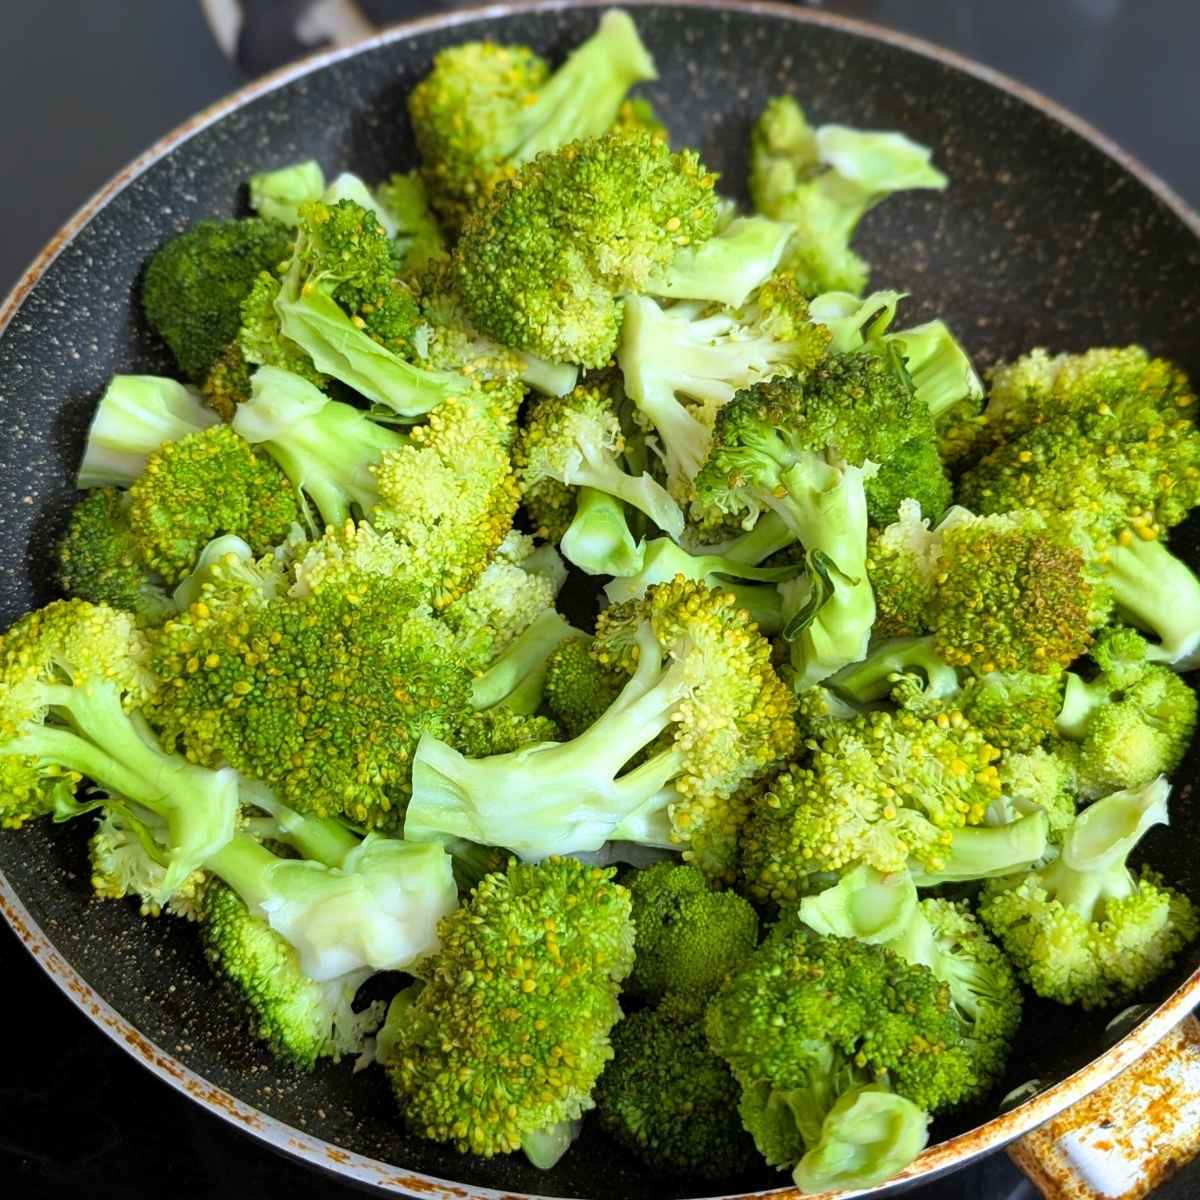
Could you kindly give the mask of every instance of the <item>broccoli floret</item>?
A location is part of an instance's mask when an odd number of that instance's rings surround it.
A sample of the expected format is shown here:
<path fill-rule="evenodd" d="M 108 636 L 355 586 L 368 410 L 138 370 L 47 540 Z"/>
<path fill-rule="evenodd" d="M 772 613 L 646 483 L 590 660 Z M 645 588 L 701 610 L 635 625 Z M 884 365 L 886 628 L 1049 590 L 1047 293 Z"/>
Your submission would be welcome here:
<path fill-rule="evenodd" d="M 973 1061 L 973 1077 L 958 1100 L 971 1100 L 987 1092 L 1002 1072 L 1011 1041 L 1020 1022 L 1022 999 L 1014 971 L 1004 955 L 988 937 L 965 905 L 938 898 L 918 901 L 917 889 L 906 871 L 884 876 L 868 867 L 859 867 L 819 894 L 803 899 L 799 908 L 800 919 L 818 934 L 855 939 L 887 948 L 909 964 L 925 966 L 948 987 L 953 1009 L 962 1024 L 961 1034 Z"/>
<path fill-rule="evenodd" d="M 65 594 L 133 613 L 143 625 L 154 625 L 174 609 L 161 579 L 145 566 L 139 541 L 130 524 L 128 493 L 106 487 L 87 492 L 74 507 L 67 529 L 58 547 L 58 580 Z"/>
<path fill-rule="evenodd" d="M 303 521 L 303 513 L 283 471 L 269 457 L 257 451 L 228 425 L 218 425 L 167 443 L 149 457 L 146 469 L 129 490 L 129 523 L 145 566 L 170 583 L 177 583 L 193 568 L 205 543 L 225 533 L 243 537 L 256 553 L 262 554 L 286 539 L 293 525 Z"/>
<path fill-rule="evenodd" d="M 308 354 L 317 370 L 343 382 L 368 399 L 405 418 L 424 414 L 449 396 L 469 393 L 469 382 L 454 373 L 430 371 L 412 364 L 420 316 L 413 293 L 396 279 L 390 240 L 376 216 L 351 200 L 343 200 L 332 206 L 319 202 L 302 205 L 294 250 L 274 302 L 281 332 Z"/>
<path fill-rule="evenodd" d="M 166 443 L 215 425 L 219 419 L 216 413 L 205 406 L 195 392 L 174 380 L 150 375 L 114 375 L 100 400 L 90 426 L 76 484 L 81 490 L 109 486 L 127 487 L 144 471 L 150 455 Z"/>
<path fill-rule="evenodd" d="M 679 993 L 679 1003 L 702 1007 L 757 947 L 758 915 L 745 899 L 729 891 L 714 891 L 705 875 L 692 865 L 663 862 L 635 873 L 629 883 L 635 930 L 635 963 L 626 985 L 628 991 L 657 1003 L 669 992 Z"/>
<path fill-rule="evenodd" d="M 1074 744 L 1071 758 L 1077 773 L 1079 792 L 1090 800 L 1117 789 L 1141 787 L 1160 775 L 1168 775 L 1179 765 L 1191 742 L 1197 719 L 1197 697 L 1193 689 L 1168 667 L 1148 662 L 1148 645 L 1134 630 L 1118 629 L 1106 635 L 1094 653 L 1101 670 L 1091 682 L 1067 672 L 1062 707 L 1057 719 L 1057 732 Z"/>
<path fill-rule="evenodd" d="M 1028 753 L 1035 750 L 1055 734 L 1055 724 L 1063 692 L 1063 675 L 1058 672 L 1035 673 L 1023 672 L 994 672 L 986 676 L 969 678 L 955 702 L 964 715 L 990 742 L 1006 752 Z"/>
<path fill-rule="evenodd" d="M 162 336 L 174 354 L 185 377 L 201 383 L 217 359 L 236 336 L 241 322 L 240 305 L 260 271 L 273 269 L 290 255 L 292 237 L 286 227 L 275 221 L 253 218 L 241 220 L 199 221 L 158 249 L 147 267 L 143 290 L 143 304 L 148 322 Z"/>
<path fill-rule="evenodd" d="M 987 813 L 986 820 L 989 825 L 1004 826 L 1041 811 L 1047 820 L 1047 839 L 1053 845 L 1058 845 L 1075 818 L 1076 808 L 1077 773 L 1071 761 L 1063 755 L 1046 749 L 1037 748 L 1026 752 L 1006 753 L 1000 764 L 1002 796 Z"/>
<path fill-rule="evenodd" d="M 597 721 L 614 702 L 628 680 L 628 674 L 604 665 L 590 650 L 589 638 L 573 638 L 558 646 L 548 661 L 545 683 L 546 706 L 571 738 L 576 738 Z"/>
<path fill-rule="evenodd" d="M 866 478 L 909 439 L 914 421 L 929 419 L 917 403 L 897 351 L 872 344 L 856 353 L 831 357 L 802 379 L 781 379 L 757 384 L 741 393 L 718 413 L 709 458 L 695 482 L 699 501 L 733 514 L 748 513 L 751 520 L 768 507 L 780 513 L 807 551 L 808 575 L 783 586 L 786 637 L 798 691 L 863 658 L 875 616 L 875 601 L 866 570 L 867 532 Z"/>
<path fill-rule="evenodd" d="M 713 179 L 692 151 L 673 154 L 663 142 L 645 134 L 611 134 L 589 141 L 576 142 L 525 164 L 511 179 L 499 184 L 486 204 L 469 219 L 454 255 L 458 281 L 468 312 L 480 330 L 507 346 L 537 354 L 549 360 L 602 368 L 615 351 L 621 318 L 620 295 L 639 290 L 683 248 L 711 237 L 717 219 Z"/>
<path fill-rule="evenodd" d="M 229 984 L 248 1011 L 253 1035 L 266 1043 L 276 1057 L 301 1070 L 311 1070 L 319 1059 L 360 1054 L 366 1038 L 381 1025 L 386 1005 L 379 1000 L 356 1012 L 352 1006 L 356 993 L 371 971 L 366 969 L 319 983 L 304 973 L 295 950 L 286 939 L 262 919 L 253 915 L 234 891 L 216 880 L 205 889 L 199 912 L 201 938 L 210 965 Z"/>
<path fill-rule="evenodd" d="M 770 647 L 728 594 L 680 578 L 652 589 L 645 599 L 602 612 L 598 629 L 617 623 L 634 628 L 636 668 L 611 707 L 581 735 L 567 743 L 529 746 L 513 754 L 471 761 L 434 736 L 423 737 L 413 764 L 413 793 L 405 820 L 406 837 L 463 837 L 482 844 L 503 845 L 526 857 L 596 849 L 610 839 L 684 848 L 684 856 L 712 875 L 730 874 L 739 829 L 746 816 L 749 798 L 738 789 L 788 755 L 795 741 L 791 696 L 772 668 Z M 627 763 L 665 734 L 646 762 L 626 772 Z"/>
<path fill-rule="evenodd" d="M 615 578 L 604 589 L 610 603 L 617 604 L 642 597 L 651 586 L 682 576 L 728 592 L 766 634 L 778 633 L 782 626 L 782 601 L 775 584 L 795 577 L 803 569 L 798 563 L 775 567 L 755 567 L 717 554 L 692 554 L 667 538 L 657 538 L 645 543 L 640 568 L 636 574 Z"/>
<path fill-rule="evenodd" d="M 917 188 L 945 189 L 947 178 L 930 164 L 931 150 L 898 133 L 866 132 L 832 124 L 812 129 L 796 101 L 787 95 L 770 101 L 756 123 L 751 136 L 749 186 L 755 208 L 768 216 L 797 225 L 783 264 L 811 296 L 835 290 L 861 294 L 868 280 L 868 264 L 849 247 L 853 232 L 866 211 L 893 192 Z"/>
<path fill-rule="evenodd" d="M 952 486 L 931 428 L 904 443 L 867 483 L 868 518 L 872 526 L 878 528 L 897 519 L 901 504 L 911 501 L 918 503 L 923 511 L 938 517 L 946 510 L 952 500 Z"/>
<path fill-rule="evenodd" d="M 793 765 L 779 775 L 756 804 L 741 841 L 743 877 L 753 898 L 791 904 L 810 890 L 809 878 L 818 871 L 839 871 L 862 862 L 884 872 L 900 870 L 912 859 L 933 871 L 943 867 L 956 829 L 981 823 L 989 807 L 1000 795 L 999 752 L 958 714 L 925 721 L 910 712 L 877 712 L 822 723 L 808 765 Z"/>
<path fill-rule="evenodd" d="M 576 48 L 559 70 L 552 75 L 546 62 L 526 46 L 471 41 L 443 50 L 435 58 L 432 72 L 409 93 L 409 110 L 431 200 L 451 230 L 457 229 L 495 186 L 521 164 L 574 140 L 597 137 L 615 123 L 628 90 L 636 83 L 657 78 L 656 69 L 629 16 L 618 9 L 604 13 L 593 36 Z M 629 130 L 628 118 L 619 125 Z"/>
<path fill-rule="evenodd" d="M 734 1116 L 740 1090 L 727 1065 L 709 1047 L 702 1020 L 669 1001 L 656 1008 L 641 1010 L 625 1017 L 612 1033 L 613 1058 L 596 1084 L 595 1100 L 602 1129 L 652 1168 L 712 1179 L 731 1178 L 754 1166 L 755 1147 Z"/>
<path fill-rule="evenodd" d="M 236 357 L 240 357 L 247 375 L 251 375 L 253 366 L 270 366 L 298 375 L 322 390 L 328 389 L 329 380 L 314 364 L 307 351 L 283 333 L 275 303 L 280 291 L 280 279 L 272 272 L 262 272 L 256 279 L 241 306 L 241 322 L 236 347 L 227 352 L 236 365 Z M 220 368 L 223 364 L 220 360 L 205 382 L 206 390 L 217 391 L 223 384 Z M 246 395 L 237 395 L 238 404 L 246 399 Z M 230 375 L 236 384 L 236 377 L 231 370 Z"/>
<path fill-rule="evenodd" d="M 914 1159 L 925 1144 L 928 1114 L 958 1102 L 977 1085 L 977 1068 L 947 987 L 924 965 L 911 965 L 887 949 L 849 938 L 818 936 L 794 919 L 780 924 L 709 1008 L 705 1023 L 711 1047 L 727 1061 L 741 1086 L 740 1117 L 769 1164 L 794 1170 L 798 1186 L 805 1191 L 869 1186 L 883 1181 Z"/>
<path fill-rule="evenodd" d="M 634 959 L 628 892 L 612 882 L 612 873 L 567 859 L 551 859 L 538 865 L 512 863 L 505 872 L 486 875 L 463 906 L 440 922 L 438 951 L 422 968 L 423 982 L 398 994 L 391 1004 L 376 1055 L 386 1068 L 406 1122 L 420 1136 L 453 1143 L 460 1151 L 489 1156 L 512 1151 L 592 1108 L 592 1088 L 612 1053 L 608 1034 L 621 1015 L 616 994 Z"/>
<path fill-rule="evenodd" d="M 238 406 L 250 396 L 251 365 L 247 360 L 239 342 L 228 345 L 210 369 L 201 389 L 205 404 L 225 422 L 231 422 Z"/>
<path fill-rule="evenodd" d="M 377 199 L 394 225 L 392 252 L 404 274 L 411 275 L 422 272 L 432 261 L 445 254 L 444 239 L 436 219 L 430 209 L 425 183 L 417 171 L 395 173 L 377 189 Z"/>
<path fill-rule="evenodd" d="M 933 590 L 938 550 L 938 534 L 929 528 L 929 518 L 923 517 L 920 504 L 914 500 L 904 500 L 899 506 L 896 520 L 881 529 L 872 528 L 868 534 L 866 569 L 875 594 L 877 613 L 872 636 L 881 639 L 916 636 L 930 631 L 929 610 Z"/>
<path fill-rule="evenodd" d="M 164 911 L 187 920 L 198 920 L 205 893 L 212 884 L 210 876 L 202 869 L 196 868 L 165 897 L 164 884 L 167 869 L 162 859 L 162 849 L 150 829 L 146 819 L 137 818 L 119 807 L 102 811 L 88 845 L 92 891 L 98 898 L 116 900 L 137 898 L 142 916 L 158 916 Z"/>
<path fill-rule="evenodd" d="M 1151 825 L 1166 823 L 1170 785 L 1161 777 L 1138 789 L 1113 793 L 1083 809 L 1065 835 L 1059 857 L 1045 867 L 988 884 L 980 904 L 979 916 L 1003 945 L 1021 974 L 1041 997 L 1088 1008 L 1113 1006 L 1134 995 L 1167 970 L 1178 953 L 1200 930 L 1196 909 L 1188 897 L 1163 884 L 1152 871 L 1133 872 L 1125 861 Z"/>
<path fill-rule="evenodd" d="M 649 99 L 639 96 L 625 99 L 618 110 L 613 128 L 634 132 L 646 132 L 667 142 L 671 141 L 669 131 Z"/>
<path fill-rule="evenodd" d="M 684 517 L 677 503 L 650 474 L 630 475 L 619 460 L 625 445 L 617 413 L 619 381 L 605 376 L 586 380 L 564 397 L 543 396 L 529 407 L 514 449 L 514 462 L 521 484 L 523 500 L 541 529 L 560 530 L 567 524 L 562 518 L 575 507 L 572 489 L 585 487 L 610 494 L 649 516 L 663 530 L 676 537 L 683 533 Z"/>
<path fill-rule="evenodd" d="M 717 413 L 732 400 L 737 391 L 764 379 L 808 371 L 824 356 L 830 339 L 827 328 L 811 320 L 807 303 L 788 277 L 777 277 L 756 290 L 740 308 L 681 302 L 664 308 L 645 295 L 626 298 L 619 359 L 628 391 L 643 420 L 653 427 L 671 491 L 682 500 L 691 499 L 691 484 L 705 461 Z M 701 252 L 720 240 L 719 236 L 702 245 Z"/>
<path fill-rule="evenodd" d="M 326 184 L 322 169 L 316 161 L 310 159 L 256 174 L 248 181 L 250 205 L 259 216 L 281 223 L 290 228 L 295 228 L 300 222 L 299 207 L 305 202 L 319 200 L 325 191 Z"/>

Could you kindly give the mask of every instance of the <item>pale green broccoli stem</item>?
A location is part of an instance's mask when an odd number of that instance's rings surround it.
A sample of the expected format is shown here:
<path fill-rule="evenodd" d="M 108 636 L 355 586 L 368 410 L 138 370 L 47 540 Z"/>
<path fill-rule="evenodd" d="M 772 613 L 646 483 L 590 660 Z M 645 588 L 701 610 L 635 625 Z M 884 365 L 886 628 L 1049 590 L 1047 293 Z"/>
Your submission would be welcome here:
<path fill-rule="evenodd" d="M 1200 667 L 1200 579 L 1159 540 L 1144 540 L 1134 537 L 1130 545 L 1116 543 L 1109 549 L 1102 573 L 1104 583 L 1110 590 L 1118 610 L 1133 624 L 1158 638 L 1158 644 L 1148 647 L 1148 661 L 1165 663 L 1182 672 Z"/>
<path fill-rule="evenodd" d="M 680 537 L 684 527 L 684 515 L 678 504 L 664 488 L 648 473 L 633 477 L 623 471 L 611 453 L 593 443 L 579 439 L 576 443 L 581 457 L 563 473 L 563 482 L 569 485 L 607 492 L 646 515 L 672 537 Z"/>
<path fill-rule="evenodd" d="M 860 940 L 872 944 L 891 945 L 903 937 L 918 920 L 928 929 L 928 923 L 920 914 L 916 887 L 906 870 L 884 875 L 867 865 L 860 865 L 847 873 L 834 885 L 814 895 L 806 896 L 800 903 L 799 914 L 804 923 L 819 934 Z"/>
<path fill-rule="evenodd" d="M 330 399 L 307 380 L 279 368 L 263 366 L 251 378 L 251 398 L 239 405 L 233 423 L 234 430 L 252 444 L 264 444 L 297 490 L 312 500 L 325 525 L 340 525 L 357 512 L 368 516 L 379 499 L 377 484 L 369 468 L 383 453 L 406 446 L 406 437 L 373 421 L 361 410 Z"/>
<path fill-rule="evenodd" d="M 606 597 L 614 604 L 643 596 L 650 586 L 669 581 L 679 574 L 734 594 L 740 606 L 748 611 L 764 633 L 777 633 L 782 623 L 782 601 L 776 588 L 743 583 L 739 580 L 756 581 L 760 584 L 775 584 L 795 577 L 803 568 L 797 563 L 775 568 L 760 568 L 746 565 L 719 555 L 693 555 L 666 537 L 646 542 L 641 570 L 636 575 L 616 578 L 605 587 Z"/>
<path fill-rule="evenodd" d="M 959 691 L 958 675 L 954 668 L 945 663 L 935 651 L 933 636 L 889 639 L 872 648 L 864 660 L 846 667 L 829 679 L 828 686 L 855 702 L 865 704 L 888 698 L 898 678 L 905 674 L 921 674 L 926 682 L 922 695 L 931 699 L 949 698 Z"/>
<path fill-rule="evenodd" d="M 711 553 L 716 554 L 732 562 L 753 565 L 757 565 L 773 555 L 794 545 L 797 537 L 778 513 L 768 510 L 760 515 L 753 528 L 733 539 L 720 545 L 706 548 Z"/>
<path fill-rule="evenodd" d="M 253 837 L 236 833 L 224 846 L 207 858 L 205 865 L 234 890 L 252 912 L 262 915 L 264 902 L 269 902 L 276 893 L 270 882 L 271 873 L 281 860 Z"/>
<path fill-rule="evenodd" d="M 967 882 L 1007 875 L 1030 866 L 1045 856 L 1049 843 L 1049 822 L 1046 812 L 1039 810 L 1012 821 L 997 825 L 970 826 L 955 830 L 938 867 L 923 868 L 911 865 L 912 876 L 918 887 L 934 887 L 942 884 Z"/>
<path fill-rule="evenodd" d="M 783 497 L 768 495 L 767 500 L 786 521 L 807 551 L 808 576 L 779 585 L 784 603 L 784 637 L 789 643 L 796 691 L 802 691 L 865 656 L 876 611 L 874 595 L 866 570 L 867 534 L 867 509 L 864 482 L 873 468 L 833 467 L 816 455 L 809 455 L 782 473 Z"/>
<path fill-rule="evenodd" d="M 168 860 L 159 896 L 164 903 L 186 877 L 233 835 L 238 808 L 237 776 L 232 770 L 212 771 L 191 764 L 181 757 L 164 753 L 142 718 L 125 712 L 118 688 L 103 681 L 82 687 L 48 683 L 39 690 L 44 705 L 68 716 L 73 729 L 42 725 L 28 728 L 5 744 L 7 754 L 38 756 L 80 774 L 111 794 L 110 807 L 122 807 L 125 802 L 144 808 L 165 821 L 170 844 L 162 849 Z"/>
<path fill-rule="evenodd" d="M 716 235 L 700 245 L 681 250 L 666 270 L 647 284 L 645 291 L 651 295 L 677 299 L 713 301 L 733 308 L 739 308 L 753 291 L 768 280 L 778 265 L 794 229 L 792 225 L 761 216 L 735 218 Z"/>
<path fill-rule="evenodd" d="M 149 457 L 165 444 L 217 424 L 220 417 L 203 404 L 198 394 L 175 380 L 151 375 L 119 375 L 114 375 L 100 400 L 88 431 L 84 454 L 76 479 L 76 486 L 81 489 L 109 486 L 129 487 L 144 471 Z"/>
<path fill-rule="evenodd" d="M 536 1168 L 543 1170 L 551 1170 L 568 1150 L 578 1136 L 582 1125 L 580 1120 L 560 1122 L 547 1128 L 527 1134 L 522 1138 L 521 1148 L 529 1162 Z"/>
<path fill-rule="evenodd" d="M 235 535 L 225 535 L 208 542 L 202 551 L 191 573 L 183 579 L 173 592 L 172 597 L 176 610 L 185 611 L 201 597 L 205 584 L 212 579 L 214 565 L 229 564 L 235 559 L 242 563 L 253 565 L 255 558 L 252 548 L 241 538 Z"/>
<path fill-rule="evenodd" d="M 1108 683 L 1102 675 L 1090 683 L 1071 672 L 1066 672 L 1062 706 L 1056 720 L 1056 729 L 1065 737 L 1080 741 L 1086 736 L 1088 723 L 1095 712 L 1109 702 L 1112 694 Z"/>
<path fill-rule="evenodd" d="M 471 703 L 475 710 L 487 709 L 503 702 L 518 713 L 531 714 L 539 707 L 549 658 L 561 643 L 569 638 L 586 636 L 554 610 L 546 610 L 528 626 L 487 670 L 472 682 Z"/>
<path fill-rule="evenodd" d="M 665 664 L 661 647 L 647 625 L 638 635 L 639 659 L 635 673 L 606 712 L 580 736 L 567 743 L 542 743 L 510 753 L 472 761 L 431 735 L 423 734 L 412 766 L 412 794 L 405 820 L 405 839 L 416 841 L 457 837 L 482 844 L 502 846 L 528 859 L 598 849 L 624 820 L 638 813 L 647 818 L 646 803 L 656 799 L 684 767 L 685 755 L 673 747 L 656 754 L 633 770 L 620 774 L 628 762 L 670 726 L 678 703 L 690 692 L 690 670 L 682 663 Z"/>
<path fill-rule="evenodd" d="M 830 349 L 835 353 L 850 353 L 862 347 L 866 341 L 881 337 L 890 326 L 900 302 L 907 294 L 895 291 L 876 291 L 864 299 L 852 293 L 835 291 L 821 294 L 810 301 L 809 312 L 813 320 L 828 327 L 831 335 Z"/>
<path fill-rule="evenodd" d="M 851 1088 L 840 1096 L 824 1118 L 819 1135 L 792 1172 L 794 1181 L 801 1192 L 813 1194 L 875 1186 L 891 1178 L 917 1158 L 927 1143 L 929 1116 L 911 1101 L 892 1092 L 882 1084 L 868 1083 Z"/>
<path fill-rule="evenodd" d="M 627 13 L 616 9 L 603 13 L 594 35 L 575 49 L 556 73 L 538 91 L 536 101 L 526 108 L 510 133 L 510 144 L 497 146 L 499 159 L 515 164 L 527 163 L 542 152 L 555 151 L 572 140 L 599 136 L 610 128 L 629 89 L 637 83 L 657 79 L 656 66 Z"/>
<path fill-rule="evenodd" d="M 522 364 L 521 378 L 528 386 L 545 395 L 559 397 L 567 395 L 574 389 L 578 380 L 579 368 L 572 364 L 555 364 L 523 350 L 515 353 Z"/>
<path fill-rule="evenodd" d="M 633 575 L 642 568 L 644 544 L 631 534 L 624 504 L 613 495 L 582 486 L 577 493 L 575 515 L 560 543 L 560 551 L 567 560 L 586 573 L 593 575 Z"/>
<path fill-rule="evenodd" d="M 917 398 L 927 407 L 934 420 L 962 401 L 981 402 L 984 395 L 983 385 L 966 352 L 942 320 L 934 320 L 913 328 L 885 335 L 883 341 L 899 343 Z"/>
<path fill-rule="evenodd" d="M 249 803 L 269 814 L 265 819 L 250 818 L 250 831 L 257 836 L 283 842 L 299 852 L 304 859 L 321 863 L 330 867 L 339 867 L 360 843 L 360 839 L 334 819 L 303 815 L 285 805 L 262 783 L 242 778 L 239 796 L 244 803 Z"/>
<path fill-rule="evenodd" d="M 326 205 L 333 206 L 343 200 L 348 200 L 374 215 L 389 239 L 394 239 L 398 233 L 397 225 L 391 214 L 383 204 L 379 202 L 361 178 L 349 172 L 343 172 L 331 181 L 320 198 Z"/>
<path fill-rule="evenodd" d="M 322 169 L 315 160 L 307 160 L 281 168 L 256 174 L 249 181 L 250 206 L 262 217 L 279 221 L 292 229 L 300 224 L 299 208 L 304 203 L 321 199 L 326 187 Z"/>

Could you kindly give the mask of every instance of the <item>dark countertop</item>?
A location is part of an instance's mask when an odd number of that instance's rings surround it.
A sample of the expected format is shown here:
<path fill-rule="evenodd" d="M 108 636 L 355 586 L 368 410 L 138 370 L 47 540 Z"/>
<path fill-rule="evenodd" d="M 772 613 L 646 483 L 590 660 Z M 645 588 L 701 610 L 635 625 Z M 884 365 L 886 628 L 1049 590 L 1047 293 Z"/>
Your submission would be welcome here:
<path fill-rule="evenodd" d="M 80 1195 L 116 1200 L 163 1193 L 179 1200 L 214 1200 L 255 1194 L 265 1200 L 327 1200 L 361 1194 L 268 1152 L 157 1081 L 84 1019 L 47 979 L 6 928 L 0 934 L 0 965 L 9 1035 L 0 1085 L 0 1194 L 24 1200 L 65 1200 Z M 125 0 L 119 6 L 60 0 L 52 4 L 6 6 L 0 56 L 7 120 L 0 124 L 0 158 L 11 165 L 0 198 L 0 295 L 13 282 L 54 230 L 120 167 L 183 119 L 246 81 L 243 71 L 225 59 L 209 32 L 198 3 Z M 1195 48 L 1200 42 L 1200 7 L 1191 0 L 1017 0 L 1003 5 L 981 0 L 842 0 L 814 5 L 873 20 L 940 42 L 1023 80 L 1074 110 L 1135 154 L 1193 204 L 1200 204 L 1200 160 L 1194 134 L 1200 126 L 1200 91 L 1195 87 Z M 1001 1154 L 968 1171 L 910 1193 L 919 1200 L 1032 1200 L 1035 1193 Z M 390 0 L 363 0 L 373 18 L 399 20 L 436 6 Z M 1157 1200 L 1180 1200 L 1200 1194 L 1200 1166 L 1192 1167 L 1156 1193 Z"/>

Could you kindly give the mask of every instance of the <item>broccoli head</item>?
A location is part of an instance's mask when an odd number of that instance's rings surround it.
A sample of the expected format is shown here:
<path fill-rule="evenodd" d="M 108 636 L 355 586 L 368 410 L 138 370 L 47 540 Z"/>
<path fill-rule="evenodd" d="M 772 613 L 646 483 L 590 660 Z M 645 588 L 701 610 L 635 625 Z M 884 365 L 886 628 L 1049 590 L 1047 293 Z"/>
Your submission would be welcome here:
<path fill-rule="evenodd" d="M 588 639 L 565 640 L 549 658 L 545 683 L 546 706 L 571 738 L 576 738 L 597 721 L 616 699 L 628 679 L 628 674 L 602 664 L 590 650 Z"/>

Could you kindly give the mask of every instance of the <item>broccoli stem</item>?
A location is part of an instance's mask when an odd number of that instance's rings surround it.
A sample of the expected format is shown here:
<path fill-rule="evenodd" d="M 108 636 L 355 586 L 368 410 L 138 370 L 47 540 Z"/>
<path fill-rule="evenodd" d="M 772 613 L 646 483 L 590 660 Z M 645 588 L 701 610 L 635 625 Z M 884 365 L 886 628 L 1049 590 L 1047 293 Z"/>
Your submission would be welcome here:
<path fill-rule="evenodd" d="M 1049 826 L 1046 812 L 1038 811 L 1001 825 L 971 826 L 955 830 L 940 866 L 935 870 L 910 869 L 918 887 L 933 887 L 944 883 L 965 882 L 1007 875 L 1030 866 L 1046 855 Z"/>
<path fill-rule="evenodd" d="M 485 672 L 472 682 L 471 703 L 476 710 L 488 709 L 502 702 L 519 713 L 532 714 L 539 706 L 549 658 L 560 644 L 569 637 L 586 636 L 572 626 L 556 610 L 551 609 L 540 614 Z"/>
<path fill-rule="evenodd" d="M 672 537 L 680 537 L 684 527 L 684 515 L 679 505 L 663 487 L 648 473 L 637 476 L 629 475 L 621 469 L 611 454 L 593 445 L 579 445 L 583 458 L 563 475 L 563 483 L 609 493 L 647 516 Z"/>
<path fill-rule="evenodd" d="M 1163 662 L 1182 672 L 1200 667 L 1200 579 L 1159 540 L 1144 540 L 1135 537 L 1128 546 L 1118 542 L 1110 548 L 1102 573 L 1118 609 L 1130 622 L 1157 637 L 1160 643 L 1150 648 L 1148 658 L 1152 661 Z"/>
<path fill-rule="evenodd" d="M 260 216 L 278 221 L 294 229 L 300 224 L 299 207 L 303 202 L 319 200 L 326 188 L 323 170 L 315 160 L 306 160 L 283 167 L 259 173 L 249 179 L 249 193 L 250 205 Z"/>
<path fill-rule="evenodd" d="M 734 308 L 740 307 L 754 290 L 762 285 L 774 272 L 793 233 L 794 226 L 761 216 L 735 218 L 720 233 L 697 246 L 685 248 L 677 254 L 668 268 L 648 284 L 645 290 L 652 295 L 680 299 L 713 301 Z"/>
<path fill-rule="evenodd" d="M 569 394 L 574 388 L 578 380 L 579 368 L 573 364 L 556 364 L 525 351 L 515 352 L 522 365 L 521 378 L 528 386 L 545 395 L 559 397 Z"/>
<path fill-rule="evenodd" d="M 241 782 L 240 795 L 243 802 L 250 803 L 271 815 L 257 829 L 259 835 L 281 841 L 298 851 L 303 858 L 332 867 L 341 866 L 348 854 L 360 844 L 360 839 L 334 819 L 301 814 L 280 802 L 265 785 L 243 778 Z"/>
<path fill-rule="evenodd" d="M 849 699 L 862 705 L 887 698 L 899 675 L 919 672 L 927 682 L 923 693 L 930 698 L 948 698 L 960 690 L 957 672 L 937 655 L 933 647 L 933 636 L 888 639 L 872 649 L 863 661 L 843 668 L 829 680 L 828 685 Z"/>
<path fill-rule="evenodd" d="M 611 494 L 582 486 L 577 493 L 575 515 L 560 543 L 560 550 L 565 558 L 587 574 L 619 576 L 637 574 L 643 563 L 644 543 L 634 538 L 630 530 L 625 508 L 621 500 Z"/>
<path fill-rule="evenodd" d="M 796 542 L 796 536 L 778 513 L 768 510 L 759 517 L 752 529 L 719 546 L 709 548 L 711 552 L 734 562 L 756 565 L 778 552 L 788 548 Z"/>
<path fill-rule="evenodd" d="M 1102 676 L 1089 683 L 1072 672 L 1066 672 L 1062 705 L 1056 720 L 1056 728 L 1062 736 L 1081 741 L 1086 735 L 1088 723 L 1095 712 L 1111 700 L 1111 689 Z"/>
<path fill-rule="evenodd" d="M 884 341 L 899 343 L 917 398 L 925 404 L 934 420 L 963 400 L 982 401 L 984 394 L 983 385 L 966 352 L 942 320 L 934 320 L 913 328 L 885 335 Z"/>
<path fill-rule="evenodd" d="M 577 1120 L 565 1120 L 554 1125 L 525 1135 L 521 1142 L 522 1150 L 531 1164 L 536 1168 L 543 1170 L 551 1170 L 567 1151 L 579 1134 L 581 1122 Z"/>
<path fill-rule="evenodd" d="M 235 891 L 251 911 L 261 914 L 263 904 L 273 896 L 274 890 L 270 883 L 270 873 L 282 861 L 254 838 L 243 834 L 235 834 L 224 846 L 207 858 L 205 865 Z"/>

